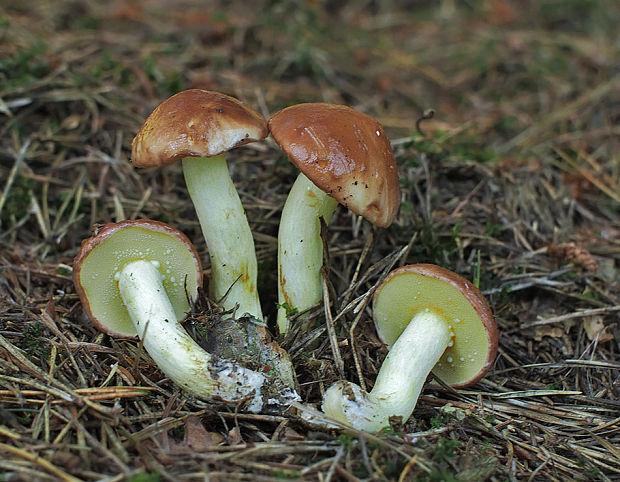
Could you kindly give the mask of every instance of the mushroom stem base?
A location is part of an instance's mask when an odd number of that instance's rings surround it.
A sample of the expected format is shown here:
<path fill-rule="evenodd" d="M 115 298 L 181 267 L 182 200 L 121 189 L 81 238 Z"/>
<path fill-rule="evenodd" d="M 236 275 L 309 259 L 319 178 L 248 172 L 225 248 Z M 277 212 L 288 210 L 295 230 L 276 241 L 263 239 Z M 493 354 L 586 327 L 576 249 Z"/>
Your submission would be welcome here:
<path fill-rule="evenodd" d="M 357 429 L 371 432 L 375 432 L 390 424 L 390 417 L 401 417 L 403 422 L 409 418 L 414 409 L 426 378 L 451 341 L 451 333 L 448 325 L 442 317 L 433 311 L 425 310 L 416 314 L 392 347 L 381 367 L 374 386 L 371 392 L 366 392 L 357 385 L 347 381 L 340 381 L 330 387 L 325 393 L 323 399 L 323 409 L 328 416 L 351 425 Z"/>
<path fill-rule="evenodd" d="M 280 332 L 285 333 L 288 329 L 288 313 L 307 310 L 322 300 L 322 288 L 321 269 L 323 262 L 323 245 L 321 237 L 320 217 L 329 223 L 338 203 L 310 181 L 304 174 L 299 174 L 291 189 L 283 208 L 278 236 L 278 250 L 279 306 L 277 316 L 277 321 Z"/>
<path fill-rule="evenodd" d="M 202 349 L 187 333 L 179 323 L 162 283 L 162 276 L 154 263 L 144 260 L 137 260 L 125 265 L 118 275 L 118 279 L 120 294 L 146 350 L 165 375 L 184 389 L 202 399 L 239 400 L 243 398 L 249 398 L 249 410 L 257 412 L 263 408 L 262 390 L 266 380 L 264 375 L 225 360 L 218 359 Z"/>

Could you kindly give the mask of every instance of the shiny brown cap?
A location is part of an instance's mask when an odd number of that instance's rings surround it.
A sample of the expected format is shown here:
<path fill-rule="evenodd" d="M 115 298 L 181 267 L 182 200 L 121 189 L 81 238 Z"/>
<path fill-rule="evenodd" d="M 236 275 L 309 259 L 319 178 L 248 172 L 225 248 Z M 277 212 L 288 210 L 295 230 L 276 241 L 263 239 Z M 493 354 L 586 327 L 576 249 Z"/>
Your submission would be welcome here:
<path fill-rule="evenodd" d="M 401 267 L 391 272 L 375 292 L 373 309 L 375 323 L 380 339 L 389 346 L 393 344 L 417 312 L 428 309 L 440 315 L 449 326 L 452 336 L 451 342 L 432 371 L 442 380 L 455 387 L 464 387 L 474 384 L 487 373 L 496 358 L 498 346 L 498 331 L 492 312 L 483 295 L 471 282 L 457 274 L 439 266 L 430 264 L 416 264 Z"/>
<path fill-rule="evenodd" d="M 391 224 L 397 213 L 400 200 L 397 168 L 389 140 L 380 124 L 371 117 L 347 106 L 319 103 L 303 103 L 286 108 L 271 116 L 269 126 L 272 136 L 294 164 L 318 187 L 355 213 L 364 217 L 377 226 L 386 227 Z"/>
<path fill-rule="evenodd" d="M 132 142 L 132 163 L 137 167 L 155 167 L 165 165 L 186 157 L 212 157 L 239 146 L 265 138 L 268 133 L 267 124 L 261 115 L 233 97 L 221 93 L 197 89 L 191 89 L 177 93 L 160 104 L 149 116 Z"/>
<path fill-rule="evenodd" d="M 75 287 L 83 307 L 96 327 L 111 336 L 127 338 L 135 337 L 137 333 L 123 302 L 118 287 L 118 282 L 115 276 L 129 262 L 141 259 L 156 262 L 161 273 L 164 287 L 178 319 L 183 319 L 190 308 L 190 300 L 196 300 L 198 290 L 202 285 L 202 268 L 199 256 L 191 242 L 184 234 L 171 226 L 154 220 L 126 220 L 118 223 L 109 223 L 100 229 L 96 235 L 83 241 L 81 248 L 73 261 L 73 278 Z"/>

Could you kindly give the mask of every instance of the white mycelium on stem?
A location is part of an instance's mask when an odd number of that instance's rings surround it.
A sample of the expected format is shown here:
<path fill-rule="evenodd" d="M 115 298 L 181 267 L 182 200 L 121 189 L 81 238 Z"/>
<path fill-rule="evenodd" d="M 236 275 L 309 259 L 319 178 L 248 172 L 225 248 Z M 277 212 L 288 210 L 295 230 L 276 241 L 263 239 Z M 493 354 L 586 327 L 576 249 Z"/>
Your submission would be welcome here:
<path fill-rule="evenodd" d="M 237 343 L 224 335 L 209 337 L 209 349 L 205 350 L 190 337 L 179 322 L 187 316 L 202 284 L 202 267 L 196 250 L 184 234 L 164 223 L 150 220 L 127 221 L 117 223 L 108 223 L 94 236 L 84 241 L 74 261 L 73 275 L 75 287 L 84 308 L 95 326 L 112 336 L 127 337 L 139 337 L 153 360 L 171 380 L 197 397 L 208 400 L 248 401 L 248 409 L 255 412 L 284 406 L 299 398 L 294 389 L 294 382 L 290 360 L 276 344 L 267 344 L 260 326 L 248 331 L 246 343 Z M 275 374 L 262 369 L 268 366 L 280 373 Z M 242 364 L 249 358 L 252 365 L 248 369 Z"/>
<path fill-rule="evenodd" d="M 213 357 L 199 346 L 176 320 L 176 316 L 163 285 L 161 275 L 155 262 L 139 260 L 125 265 L 117 275 L 120 294 L 138 334 L 146 350 L 165 375 L 184 389 L 200 398 L 207 399 L 215 396 L 227 400 L 236 400 L 250 396 L 249 410 L 256 412 L 260 411 L 263 405 L 261 390 L 266 380 L 263 374 L 241 367 L 228 361 L 214 361 Z"/>
<path fill-rule="evenodd" d="M 325 392 L 323 400 L 323 409 L 328 416 L 351 425 L 360 430 L 375 432 L 389 425 L 390 417 L 402 417 L 402 421 L 406 421 L 412 413 L 427 377 L 451 341 L 451 332 L 448 324 L 441 316 L 430 310 L 425 310 L 416 314 L 392 347 L 382 365 L 373 388 L 370 392 L 366 392 L 357 385 L 346 381 L 340 381 L 333 385 Z"/>

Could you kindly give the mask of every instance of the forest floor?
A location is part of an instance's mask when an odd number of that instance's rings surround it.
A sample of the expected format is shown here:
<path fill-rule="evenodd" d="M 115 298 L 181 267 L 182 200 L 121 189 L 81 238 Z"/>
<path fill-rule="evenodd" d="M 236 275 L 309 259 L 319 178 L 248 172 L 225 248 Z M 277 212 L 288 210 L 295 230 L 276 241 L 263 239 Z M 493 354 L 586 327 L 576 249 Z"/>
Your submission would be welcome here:
<path fill-rule="evenodd" d="M 522 2 L 516 0 L 341 2 L 112 0 L 108 2 L 73 0 L 30 2 L 3 0 L 0 13 L 0 481 L 79 480 L 182 481 L 281 480 L 559 481 L 620 479 L 620 278 L 620 80 L 619 3 L 582 0 Z M 267 117 L 288 104 L 316 101 L 346 104 L 376 117 L 391 139 L 400 174 L 401 206 L 395 222 L 387 229 L 376 228 L 339 207 L 326 232 L 331 292 L 329 312 L 335 321 L 335 336 L 347 379 L 371 387 L 387 350 L 375 333 L 369 295 L 391 268 L 415 262 L 436 263 L 474 281 L 488 298 L 499 328 L 499 354 L 488 375 L 469 389 L 455 389 L 429 381 L 411 419 L 375 435 L 307 426 L 296 411 L 254 414 L 228 404 L 196 400 L 168 381 L 135 340 L 117 340 L 99 332 L 88 320 L 72 282 L 72 262 L 81 244 L 101 224 L 127 219 L 150 218 L 175 225 L 195 243 L 209 278 L 208 253 L 178 164 L 155 170 L 136 170 L 129 161 L 132 139 L 152 109 L 172 94 L 190 87 L 221 91 L 241 99 Z M 277 295 L 277 230 L 282 207 L 297 172 L 270 138 L 232 151 L 231 172 L 254 232 L 259 268 L 259 291 L 271 333 L 292 356 L 303 402 L 318 406 L 323 391 L 339 378 L 321 306 L 309 314 L 311 337 L 279 337 L 274 325 Z M 214 301 L 196 320 L 223 317 Z"/>

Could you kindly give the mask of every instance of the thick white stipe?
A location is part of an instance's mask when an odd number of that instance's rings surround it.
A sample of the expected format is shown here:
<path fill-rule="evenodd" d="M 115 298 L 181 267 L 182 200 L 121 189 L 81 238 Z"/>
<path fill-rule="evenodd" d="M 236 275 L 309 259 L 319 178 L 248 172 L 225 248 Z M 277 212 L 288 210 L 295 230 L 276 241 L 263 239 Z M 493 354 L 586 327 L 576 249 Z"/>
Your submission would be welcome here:
<path fill-rule="evenodd" d="M 225 309 L 232 309 L 238 304 L 237 315 L 249 314 L 259 320 L 263 319 L 257 288 L 257 263 L 253 237 L 240 199 L 229 173 L 224 154 L 208 158 L 192 157 L 183 159 L 183 171 L 188 191 L 194 205 L 210 255 L 212 272 L 211 281 L 212 297 L 220 301 Z"/>
<path fill-rule="evenodd" d="M 315 185 L 303 174 L 299 174 L 291 189 L 283 208 L 278 236 L 278 253 L 279 305 L 277 321 L 281 333 L 286 333 L 288 326 L 285 304 L 292 310 L 303 311 L 319 303 L 322 297 L 321 268 L 323 261 L 323 246 L 320 234 L 320 217 L 329 223 L 338 203 Z"/>
<path fill-rule="evenodd" d="M 376 432 L 389 425 L 390 416 L 400 416 L 404 422 L 409 418 L 417 402 L 426 378 L 452 340 L 449 326 L 441 316 L 431 310 L 425 310 L 416 314 L 392 347 L 382 365 L 373 388 L 370 392 L 366 392 L 357 385 L 347 381 L 340 381 L 333 385 L 323 394 L 323 411 L 330 417 L 349 424 L 358 429 L 370 432 Z"/>
<path fill-rule="evenodd" d="M 251 400 L 247 409 L 258 413 L 264 405 L 261 390 L 266 380 L 264 375 L 224 360 L 215 361 L 211 355 L 199 346 L 176 320 L 176 316 L 163 286 L 160 272 L 153 263 L 145 260 L 137 260 L 125 265 L 118 276 L 120 294 L 146 350 L 165 375 L 184 389 L 202 399 L 220 398 L 226 400 L 236 400 L 249 396 Z"/>

